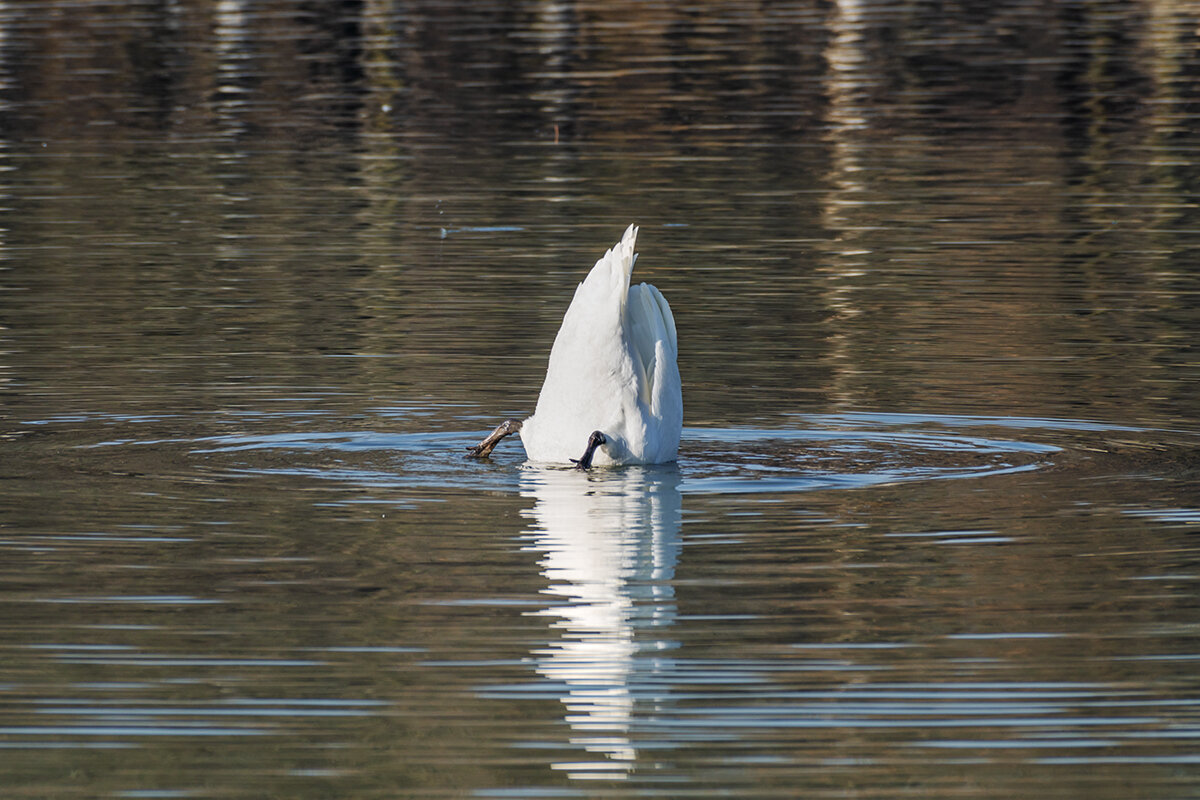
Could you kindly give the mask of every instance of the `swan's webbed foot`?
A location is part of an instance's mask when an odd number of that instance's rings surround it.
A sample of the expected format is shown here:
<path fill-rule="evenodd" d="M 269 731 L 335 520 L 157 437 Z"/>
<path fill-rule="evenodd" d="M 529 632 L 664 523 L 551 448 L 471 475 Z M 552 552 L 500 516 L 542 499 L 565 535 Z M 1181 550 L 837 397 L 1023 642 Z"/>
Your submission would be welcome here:
<path fill-rule="evenodd" d="M 596 448 L 608 442 L 603 433 L 599 431 L 594 431 L 589 437 L 586 451 L 580 459 L 570 459 L 575 465 L 575 469 L 586 470 L 591 468 L 594 455 Z"/>
<path fill-rule="evenodd" d="M 520 420 L 508 419 L 502 423 L 490 434 L 478 444 L 468 448 L 467 458 L 484 458 L 489 456 L 499 442 L 505 437 L 521 430 L 522 424 Z"/>

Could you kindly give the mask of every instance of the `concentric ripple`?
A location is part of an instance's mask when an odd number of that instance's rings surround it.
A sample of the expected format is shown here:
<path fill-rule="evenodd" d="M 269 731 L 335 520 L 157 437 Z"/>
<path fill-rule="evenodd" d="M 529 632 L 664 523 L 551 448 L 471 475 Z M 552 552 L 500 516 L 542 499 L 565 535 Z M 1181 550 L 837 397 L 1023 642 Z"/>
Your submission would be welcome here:
<path fill-rule="evenodd" d="M 883 414 L 879 415 L 812 415 L 794 418 L 801 426 L 778 428 L 742 427 L 689 427 L 684 430 L 677 469 L 682 493 L 709 494 L 783 492 L 860 488 L 903 482 L 984 478 L 1051 467 L 1080 438 L 1126 435 L 1142 429 L 1075 420 Z M 238 474 L 280 474 L 348 482 L 372 487 L 407 488 L 445 487 L 487 491 L 519 492 L 525 454 L 514 437 L 485 462 L 464 459 L 465 448 L 480 438 L 485 431 L 458 431 L 393 433 L 380 431 L 322 432 L 307 430 L 294 433 L 237 434 L 199 439 L 194 454 L 233 460 L 226 467 Z"/>

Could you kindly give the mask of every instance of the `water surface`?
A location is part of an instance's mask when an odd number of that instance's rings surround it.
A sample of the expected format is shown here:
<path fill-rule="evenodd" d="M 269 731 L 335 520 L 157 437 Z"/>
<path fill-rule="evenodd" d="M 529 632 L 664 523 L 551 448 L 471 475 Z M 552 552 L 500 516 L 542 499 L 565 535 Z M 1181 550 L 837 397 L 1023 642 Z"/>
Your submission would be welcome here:
<path fill-rule="evenodd" d="M 1160 797 L 1194 796 L 1200 772 L 1200 438 L 1197 12 L 1169 0 L 934 6 L 900 3 L 769 4 L 329 2 L 99 3 L 0 3 L 0 776 L 12 797 Z M 480 463 L 461 455 L 499 420 L 532 411 L 556 326 L 582 274 L 631 221 L 642 225 L 638 274 L 669 297 L 679 329 L 686 423 L 678 464 L 587 472 L 531 467 L 514 439 Z"/>

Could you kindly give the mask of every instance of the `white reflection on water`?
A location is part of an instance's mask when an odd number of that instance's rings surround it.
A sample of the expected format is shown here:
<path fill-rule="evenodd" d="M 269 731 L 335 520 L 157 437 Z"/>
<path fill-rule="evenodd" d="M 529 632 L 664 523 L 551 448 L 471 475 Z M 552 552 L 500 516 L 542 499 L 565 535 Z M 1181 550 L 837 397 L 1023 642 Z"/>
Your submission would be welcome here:
<path fill-rule="evenodd" d="M 636 763 L 637 747 L 630 735 L 638 684 L 657 669 L 657 660 L 639 658 L 639 653 L 666 649 L 672 644 L 664 637 L 676 614 L 671 582 L 680 547 L 681 503 L 679 471 L 669 466 L 584 472 L 559 469 L 528 469 L 521 473 L 521 494 L 537 501 L 528 512 L 533 549 L 543 554 L 540 563 L 549 585 L 543 592 L 556 601 L 538 613 L 556 619 L 551 626 L 560 636 L 535 653 L 538 672 L 557 687 L 572 731 L 570 742 L 601 758 L 554 764 L 576 778 L 626 776 Z"/>

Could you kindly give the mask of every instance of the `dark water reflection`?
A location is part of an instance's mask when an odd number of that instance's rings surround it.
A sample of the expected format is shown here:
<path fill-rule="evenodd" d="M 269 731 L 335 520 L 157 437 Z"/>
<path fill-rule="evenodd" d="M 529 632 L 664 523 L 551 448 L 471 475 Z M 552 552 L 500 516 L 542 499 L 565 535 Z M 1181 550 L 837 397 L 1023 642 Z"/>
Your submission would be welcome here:
<path fill-rule="evenodd" d="M 537 796 L 1176 797 L 1194 794 L 1200 733 L 1198 678 L 1200 222 L 1200 13 L 1183 2 L 824 3 L 426 2 L 47 2 L 0 2 L 0 773 L 9 797 L 526 797 Z M 581 273 L 631 220 L 642 224 L 638 273 L 669 296 L 679 326 L 687 421 L 678 466 L 592 472 L 527 469 L 517 442 L 481 464 L 460 459 L 462 448 L 498 419 L 531 411 L 556 325 Z"/>

